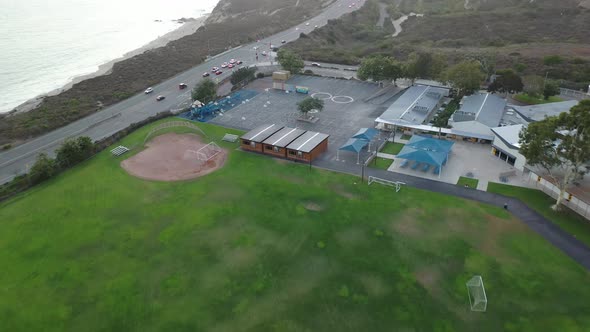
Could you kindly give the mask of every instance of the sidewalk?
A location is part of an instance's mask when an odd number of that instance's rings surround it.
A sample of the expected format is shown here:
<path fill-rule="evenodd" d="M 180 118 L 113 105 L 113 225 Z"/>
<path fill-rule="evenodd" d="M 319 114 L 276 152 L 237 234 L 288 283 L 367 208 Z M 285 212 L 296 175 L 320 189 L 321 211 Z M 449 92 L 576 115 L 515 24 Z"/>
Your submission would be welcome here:
<path fill-rule="evenodd" d="M 420 189 L 449 195 L 461 198 L 475 201 L 499 207 L 503 207 L 507 204 L 511 213 L 552 244 L 561 250 L 567 255 L 590 271 L 590 248 L 589 248 L 570 234 L 566 232 L 517 199 L 504 196 L 484 191 L 466 188 L 450 184 L 387 171 L 343 163 L 334 163 L 327 161 L 316 161 L 314 166 L 320 168 L 352 175 L 360 176 L 364 170 L 364 177 L 373 176 L 391 181 L 395 181 L 404 182 L 406 185 Z"/>

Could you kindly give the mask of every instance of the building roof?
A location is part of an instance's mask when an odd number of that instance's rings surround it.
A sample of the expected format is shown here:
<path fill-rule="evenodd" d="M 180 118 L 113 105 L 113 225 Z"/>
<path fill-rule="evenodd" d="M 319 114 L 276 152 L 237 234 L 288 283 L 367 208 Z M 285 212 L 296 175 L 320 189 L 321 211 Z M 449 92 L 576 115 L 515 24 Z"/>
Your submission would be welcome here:
<path fill-rule="evenodd" d="M 283 126 L 279 126 L 275 124 L 267 125 L 262 125 L 250 131 L 242 136 L 241 139 L 248 140 L 256 142 L 262 142 L 272 135 L 278 131 L 283 128 Z"/>
<path fill-rule="evenodd" d="M 460 122 L 456 122 L 452 123 L 451 133 L 462 136 L 479 138 L 482 139 L 493 140 L 493 134 L 491 128 L 479 122 L 475 121 L 464 121 Z"/>
<path fill-rule="evenodd" d="M 441 88 L 417 85 L 409 88 L 375 121 L 381 122 L 379 120 L 394 121 L 401 123 L 407 123 L 422 124 L 434 110 L 448 90 Z"/>
<path fill-rule="evenodd" d="M 326 139 L 330 136 L 323 133 L 308 131 L 302 135 L 288 145 L 287 149 L 295 150 L 307 153 L 311 152 L 316 147 Z"/>
<path fill-rule="evenodd" d="M 491 129 L 494 134 L 499 138 L 508 146 L 514 149 L 519 149 L 520 147 L 519 138 L 519 134 L 525 126 L 521 124 L 517 124 L 519 125 L 506 126 L 494 128 Z"/>
<path fill-rule="evenodd" d="M 464 97 L 461 103 L 461 107 L 453 114 L 453 122 L 472 121 L 477 121 L 489 127 L 498 127 L 501 121 L 506 105 L 506 101 L 500 97 L 487 93 L 479 93 Z"/>
<path fill-rule="evenodd" d="M 576 100 L 570 100 L 572 101 L 567 101 L 551 103 L 535 105 L 523 106 L 510 105 L 511 108 L 517 112 L 529 122 L 541 121 L 547 117 L 556 116 L 564 112 L 568 111 L 580 102 Z"/>
<path fill-rule="evenodd" d="M 266 144 L 279 147 L 285 147 L 288 145 L 301 135 L 305 133 L 305 130 L 294 128 L 284 127 L 263 141 L 263 144 Z"/>

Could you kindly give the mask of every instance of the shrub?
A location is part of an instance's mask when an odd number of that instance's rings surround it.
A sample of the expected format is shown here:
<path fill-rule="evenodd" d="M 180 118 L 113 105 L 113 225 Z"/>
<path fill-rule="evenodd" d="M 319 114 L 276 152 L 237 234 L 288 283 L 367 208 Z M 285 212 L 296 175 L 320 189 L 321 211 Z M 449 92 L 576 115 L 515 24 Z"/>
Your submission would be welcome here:
<path fill-rule="evenodd" d="M 55 160 L 49 157 L 44 153 L 39 154 L 35 163 L 32 167 L 29 173 L 29 177 L 32 184 L 37 184 L 50 178 L 55 174 L 57 169 Z"/>
<path fill-rule="evenodd" d="M 256 77 L 260 79 L 260 78 L 264 78 L 265 77 L 264 73 L 260 72 L 259 71 L 256 75 Z"/>
<path fill-rule="evenodd" d="M 548 56 L 544 57 L 543 62 L 545 65 L 550 66 L 557 65 L 563 63 L 563 59 L 558 55 L 550 55 L 552 56 Z"/>
<path fill-rule="evenodd" d="M 10 144 L 5 144 L 2 146 L 2 150 L 8 150 L 12 148 L 12 145 Z"/>

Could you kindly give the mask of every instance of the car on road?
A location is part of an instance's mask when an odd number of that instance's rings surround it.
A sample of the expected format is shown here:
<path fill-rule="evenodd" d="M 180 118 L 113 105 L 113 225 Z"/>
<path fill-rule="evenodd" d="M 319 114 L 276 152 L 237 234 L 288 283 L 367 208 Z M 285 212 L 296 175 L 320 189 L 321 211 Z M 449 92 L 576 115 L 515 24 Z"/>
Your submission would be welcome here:
<path fill-rule="evenodd" d="M 217 67 L 213 67 L 211 71 L 212 72 L 214 73 L 220 69 Z"/>
<path fill-rule="evenodd" d="M 267 56 L 267 52 L 265 51 L 263 51 L 262 54 L 263 56 Z"/>
<path fill-rule="evenodd" d="M 153 92 L 153 88 L 152 87 L 148 87 L 144 92 L 145 94 L 149 94 Z"/>
<path fill-rule="evenodd" d="M 179 85 L 179 89 L 181 89 L 181 90 L 186 88 L 189 86 L 185 83 L 180 83 Z"/>
<path fill-rule="evenodd" d="M 158 101 L 161 101 L 165 99 L 165 96 L 160 95 L 156 97 L 157 102 Z"/>
<path fill-rule="evenodd" d="M 318 63 L 314 62 L 315 63 L 311 63 L 311 66 L 316 67 L 320 67 L 322 66 Z"/>
<path fill-rule="evenodd" d="M 286 40 L 281 40 L 281 43 L 284 44 L 286 43 Z"/>
<path fill-rule="evenodd" d="M 309 26 L 311 24 L 308 22 L 304 25 Z"/>
<path fill-rule="evenodd" d="M 236 63 L 237 65 L 241 65 L 243 62 L 241 60 L 237 60 Z"/>
<path fill-rule="evenodd" d="M 315 25 L 314 28 L 318 28 L 318 25 Z"/>
<path fill-rule="evenodd" d="M 232 64 L 233 64 L 237 61 L 234 59 L 230 59 L 229 63 Z"/>
<path fill-rule="evenodd" d="M 202 74 L 203 77 L 207 77 L 211 75 L 210 74 L 209 72 L 206 72 Z"/>
<path fill-rule="evenodd" d="M 220 70 L 219 70 L 214 73 L 217 75 L 221 75 L 223 72 Z"/>
<path fill-rule="evenodd" d="M 227 68 L 231 69 L 235 66 L 234 65 L 230 63 Z"/>

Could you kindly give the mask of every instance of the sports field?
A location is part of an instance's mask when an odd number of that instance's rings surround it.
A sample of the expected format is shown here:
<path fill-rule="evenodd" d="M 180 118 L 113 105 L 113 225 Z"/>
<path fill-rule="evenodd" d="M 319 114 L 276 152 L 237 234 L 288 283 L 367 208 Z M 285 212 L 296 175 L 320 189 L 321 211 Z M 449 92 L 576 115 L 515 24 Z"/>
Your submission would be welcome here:
<path fill-rule="evenodd" d="M 403 186 L 398 194 L 392 188 L 358 183 L 358 178 L 314 169 L 232 149 L 223 169 L 189 182 L 149 182 L 129 176 L 118 163 L 131 155 L 113 158 L 108 151 L 11 201 L 0 203 L 0 330 L 5 331 L 517 331 L 586 331 L 590 325 L 590 274 L 503 210 Z M 476 273 L 483 277 L 489 301 L 486 313 L 470 312 L 465 282 Z M 143 128 L 120 142 L 129 148 L 141 144 L 149 128 Z M 218 138 L 230 130 L 201 125 L 209 135 Z"/>

